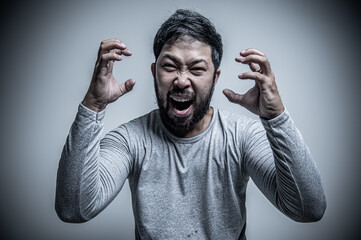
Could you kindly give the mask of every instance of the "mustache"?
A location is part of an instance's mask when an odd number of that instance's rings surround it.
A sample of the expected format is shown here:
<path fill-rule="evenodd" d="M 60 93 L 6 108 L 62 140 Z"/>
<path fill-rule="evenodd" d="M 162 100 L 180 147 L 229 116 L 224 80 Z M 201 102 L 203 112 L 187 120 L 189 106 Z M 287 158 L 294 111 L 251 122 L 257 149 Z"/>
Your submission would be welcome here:
<path fill-rule="evenodd" d="M 180 97 L 194 99 L 195 97 L 195 96 L 194 92 L 192 92 L 186 89 L 174 89 L 169 92 L 168 92 L 167 96 L 168 98 L 172 96 L 175 97 Z"/>

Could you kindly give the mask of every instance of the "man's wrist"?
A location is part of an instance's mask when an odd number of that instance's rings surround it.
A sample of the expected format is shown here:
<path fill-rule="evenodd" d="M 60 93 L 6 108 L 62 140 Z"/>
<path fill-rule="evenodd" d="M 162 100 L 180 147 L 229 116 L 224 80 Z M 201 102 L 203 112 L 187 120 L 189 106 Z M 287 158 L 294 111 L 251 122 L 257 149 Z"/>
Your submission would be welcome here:
<path fill-rule="evenodd" d="M 90 98 L 85 97 L 82 102 L 83 105 L 93 111 L 98 113 L 99 112 L 103 111 L 106 107 L 106 104 L 102 104 L 96 103 L 97 102 L 92 99 L 88 99 Z"/>
<path fill-rule="evenodd" d="M 282 104 L 282 108 L 281 106 L 278 110 L 272 111 L 274 112 L 270 113 L 266 116 L 259 116 L 263 119 L 267 120 L 271 120 L 279 116 L 285 111 L 285 108 Z"/>

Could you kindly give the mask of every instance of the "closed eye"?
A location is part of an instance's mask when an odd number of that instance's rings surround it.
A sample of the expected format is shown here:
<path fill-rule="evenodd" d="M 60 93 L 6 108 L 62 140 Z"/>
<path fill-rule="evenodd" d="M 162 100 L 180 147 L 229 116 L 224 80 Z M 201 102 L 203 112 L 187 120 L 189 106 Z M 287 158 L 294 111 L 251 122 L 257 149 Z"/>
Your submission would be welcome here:
<path fill-rule="evenodd" d="M 170 72 L 176 70 L 177 67 L 175 65 L 169 64 L 163 64 L 162 66 L 165 70 Z"/>
<path fill-rule="evenodd" d="M 202 74 L 206 71 L 206 69 L 201 67 L 195 67 L 190 69 L 193 74 L 198 76 Z"/>
<path fill-rule="evenodd" d="M 195 68 L 192 68 L 191 71 L 206 71 L 206 69 L 199 67 Z"/>

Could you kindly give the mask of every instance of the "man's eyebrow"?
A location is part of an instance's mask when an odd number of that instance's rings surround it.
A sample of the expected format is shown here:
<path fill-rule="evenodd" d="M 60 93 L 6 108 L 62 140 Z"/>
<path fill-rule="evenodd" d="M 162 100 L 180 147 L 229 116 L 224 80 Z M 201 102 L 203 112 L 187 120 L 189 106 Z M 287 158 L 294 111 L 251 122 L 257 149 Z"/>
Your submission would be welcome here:
<path fill-rule="evenodd" d="M 180 61 L 179 61 L 173 56 L 169 54 L 165 54 L 162 58 L 163 59 L 167 58 L 174 62 L 175 64 L 180 65 Z"/>
<path fill-rule="evenodd" d="M 206 64 L 207 69 L 208 68 L 208 64 L 206 60 L 202 59 L 198 59 L 194 60 L 186 65 L 191 66 L 192 66 L 202 62 Z"/>
<path fill-rule="evenodd" d="M 187 63 L 187 66 L 192 66 L 194 65 L 202 62 L 205 63 L 207 68 L 208 68 L 208 62 L 206 60 L 202 59 L 196 59 L 194 60 L 189 63 Z M 174 62 L 175 64 L 179 65 L 181 64 L 179 60 L 175 57 L 169 54 L 165 54 L 162 58 L 163 59 L 167 58 Z"/>

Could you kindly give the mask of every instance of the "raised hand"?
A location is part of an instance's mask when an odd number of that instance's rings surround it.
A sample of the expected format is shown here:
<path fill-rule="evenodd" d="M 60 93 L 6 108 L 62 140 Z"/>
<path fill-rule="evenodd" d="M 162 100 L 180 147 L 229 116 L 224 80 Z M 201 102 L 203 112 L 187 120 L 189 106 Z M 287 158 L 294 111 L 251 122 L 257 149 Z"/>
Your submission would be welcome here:
<path fill-rule="evenodd" d="M 101 42 L 100 49 L 99 47 L 98 57 L 95 66 L 91 82 L 87 93 L 82 103 L 85 106 L 97 112 L 101 111 L 110 103 L 116 101 L 120 97 L 126 93 L 132 90 L 135 83 L 135 79 L 129 79 L 125 82 L 121 84 L 117 82 L 112 73 L 115 60 L 116 61 L 120 61 L 123 59 L 122 55 L 126 56 L 130 56 L 133 54 L 125 47 L 127 46 L 118 39 L 109 39 Z"/>
<path fill-rule="evenodd" d="M 239 94 L 229 89 L 224 89 L 223 92 L 229 101 L 241 105 L 253 113 L 265 119 L 271 119 L 278 116 L 284 111 L 284 107 L 277 89 L 274 75 L 271 69 L 270 64 L 265 54 L 255 49 L 246 49 L 245 51 L 241 52 L 239 57 L 235 58 L 236 61 L 250 66 L 252 72 L 246 72 L 238 75 L 239 79 L 251 79 L 255 80 L 255 85 L 244 94 Z"/>

